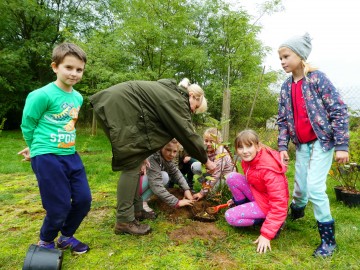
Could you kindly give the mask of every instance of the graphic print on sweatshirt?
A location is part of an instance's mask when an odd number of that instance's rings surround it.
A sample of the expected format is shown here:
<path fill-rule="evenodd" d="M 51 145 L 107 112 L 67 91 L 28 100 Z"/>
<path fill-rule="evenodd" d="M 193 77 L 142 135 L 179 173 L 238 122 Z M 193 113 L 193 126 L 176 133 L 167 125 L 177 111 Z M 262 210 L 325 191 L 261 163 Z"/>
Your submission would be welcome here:
<path fill-rule="evenodd" d="M 50 122 L 62 128 L 58 128 L 58 134 L 52 133 L 50 135 L 50 142 L 57 142 L 59 148 L 69 148 L 75 145 L 75 137 L 76 139 L 75 130 L 75 125 L 78 118 L 79 111 L 81 106 L 76 107 L 72 104 L 70 104 L 65 102 L 60 106 L 62 110 L 59 114 L 48 114 L 43 117 Z"/>

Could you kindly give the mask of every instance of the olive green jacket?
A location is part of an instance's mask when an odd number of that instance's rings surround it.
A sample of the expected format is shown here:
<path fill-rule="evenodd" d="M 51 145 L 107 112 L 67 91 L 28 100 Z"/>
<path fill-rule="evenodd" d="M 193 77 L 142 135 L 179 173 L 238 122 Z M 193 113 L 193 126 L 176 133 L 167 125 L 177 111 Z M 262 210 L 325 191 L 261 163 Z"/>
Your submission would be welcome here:
<path fill-rule="evenodd" d="M 188 92 L 183 88 L 178 86 L 174 80 L 163 79 L 158 81 L 130 81 L 118 84 L 94 94 L 89 98 L 97 117 L 111 143 L 113 156 L 112 161 L 112 169 L 115 171 L 134 168 L 142 163 L 145 159 L 168 143 L 172 138 L 176 138 L 180 142 L 190 155 L 204 164 L 207 160 L 207 155 L 202 138 L 195 131 L 191 121 L 191 113 Z"/>

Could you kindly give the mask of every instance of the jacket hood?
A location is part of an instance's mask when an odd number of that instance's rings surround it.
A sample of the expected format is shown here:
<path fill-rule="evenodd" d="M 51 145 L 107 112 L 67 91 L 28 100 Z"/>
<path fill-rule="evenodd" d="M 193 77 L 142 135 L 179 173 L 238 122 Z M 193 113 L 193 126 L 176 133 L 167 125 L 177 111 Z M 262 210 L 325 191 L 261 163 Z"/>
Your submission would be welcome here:
<path fill-rule="evenodd" d="M 274 150 L 267 147 L 261 147 L 255 158 L 251 161 L 250 162 L 246 162 L 242 161 L 243 168 L 246 169 L 251 166 L 252 167 L 258 169 L 267 169 L 277 173 L 285 173 L 287 169 L 287 167 L 283 164 L 282 164 L 280 160 L 280 156 L 279 152 Z"/>

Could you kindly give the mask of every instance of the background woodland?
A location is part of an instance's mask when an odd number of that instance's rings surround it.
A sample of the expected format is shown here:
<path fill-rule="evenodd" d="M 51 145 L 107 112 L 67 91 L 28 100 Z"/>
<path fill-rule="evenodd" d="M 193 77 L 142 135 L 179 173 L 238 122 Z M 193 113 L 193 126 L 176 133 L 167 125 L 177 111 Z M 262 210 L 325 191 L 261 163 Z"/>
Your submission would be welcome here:
<path fill-rule="evenodd" d="M 0 4 L 0 119 L 7 118 L 4 129 L 18 129 L 26 96 L 31 91 L 53 81 L 55 77 L 50 67 L 52 50 L 54 46 L 64 41 L 76 43 L 84 49 L 89 57 L 83 80 L 75 87 L 86 97 L 80 120 L 90 123 L 92 115 L 87 97 L 96 92 L 118 83 L 129 80 L 157 80 L 163 78 L 173 78 L 179 81 L 185 77 L 203 87 L 209 102 L 208 116 L 221 121 L 224 91 L 231 94 L 230 109 L 228 113 L 233 129 L 242 129 L 249 120 L 249 112 L 252 112 L 251 122 L 253 127 L 265 127 L 265 121 L 277 112 L 277 93 L 271 90 L 278 81 L 280 75 L 279 71 L 266 71 L 262 64 L 269 49 L 256 37 L 262 28 L 258 24 L 262 17 L 281 9 L 281 0 L 267 1 L 259 10 L 259 18 L 253 18 L 244 10 L 231 10 L 224 0 L 74 0 L 2 0 Z M 256 106 L 252 106 L 256 97 Z"/>

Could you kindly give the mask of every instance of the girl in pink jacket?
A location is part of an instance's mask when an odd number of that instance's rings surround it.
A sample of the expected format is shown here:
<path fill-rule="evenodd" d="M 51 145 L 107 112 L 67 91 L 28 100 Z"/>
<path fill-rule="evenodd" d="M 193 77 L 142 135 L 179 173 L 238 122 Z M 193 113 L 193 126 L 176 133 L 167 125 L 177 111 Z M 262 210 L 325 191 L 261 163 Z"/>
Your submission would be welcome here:
<path fill-rule="evenodd" d="M 254 243 L 257 244 L 257 252 L 261 253 L 265 253 L 267 249 L 271 250 L 270 241 L 278 236 L 285 221 L 287 216 L 287 212 L 289 196 L 288 185 L 287 179 L 285 175 L 286 169 L 285 165 L 281 163 L 279 153 L 260 143 L 258 136 L 253 130 L 244 130 L 238 134 L 235 140 L 235 145 L 236 151 L 242 160 L 241 164 L 245 176 L 235 172 L 228 174 L 226 182 L 233 196 L 228 202 L 229 205 L 236 205 L 225 212 L 225 217 L 228 223 L 233 226 L 240 227 L 250 226 L 258 224 L 262 224 L 260 231 L 260 235 Z"/>

